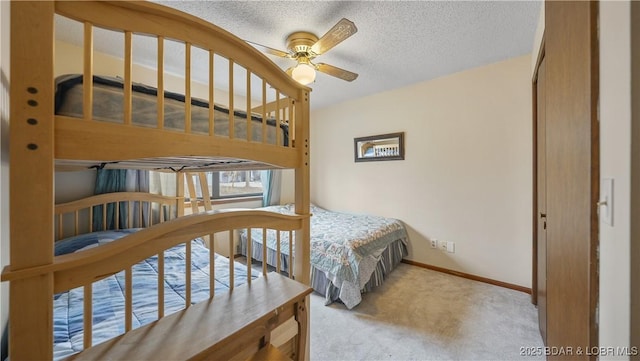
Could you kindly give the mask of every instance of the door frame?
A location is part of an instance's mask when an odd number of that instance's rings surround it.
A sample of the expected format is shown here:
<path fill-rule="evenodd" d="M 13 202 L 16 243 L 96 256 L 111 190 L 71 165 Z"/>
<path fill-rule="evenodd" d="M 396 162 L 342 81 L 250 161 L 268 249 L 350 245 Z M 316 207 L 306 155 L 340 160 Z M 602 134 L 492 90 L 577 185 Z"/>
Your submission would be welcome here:
<path fill-rule="evenodd" d="M 599 45 L 597 23 L 599 12 L 599 6 L 598 1 L 590 2 L 590 31 L 592 35 L 590 54 L 591 58 L 591 75 L 592 79 L 590 91 L 592 111 L 591 116 L 591 208 L 592 212 L 588 221 L 590 225 L 590 240 L 589 296 L 590 311 L 589 320 L 589 345 L 584 346 L 593 347 L 598 346 L 599 342 L 597 313 L 599 294 L 599 279 L 598 275 L 599 261 L 598 255 L 599 241 L 599 222 L 597 211 L 600 187 L 600 171 L 599 116 L 596 111 L 599 97 Z M 548 33 L 543 30 L 542 40 L 534 68 L 532 79 L 532 150 L 532 181 L 533 187 L 532 198 L 532 287 L 531 302 L 537 306 L 538 281 L 537 277 L 538 271 L 538 215 L 537 168 L 538 164 L 537 155 L 537 142 L 538 138 L 537 129 L 537 107 L 539 99 L 537 99 L 537 83 L 538 69 L 542 60 L 546 56 L 545 46 Z"/>
<path fill-rule="evenodd" d="M 545 54 L 545 35 L 543 30 L 542 38 L 532 77 L 532 143 L 533 147 L 532 156 L 532 285 L 531 302 L 536 306 L 538 302 L 537 298 L 538 288 L 538 256 L 537 252 L 538 248 L 538 214 L 539 210 L 538 203 L 538 184 L 537 180 L 538 174 L 538 159 L 537 155 L 538 147 L 538 136 L 537 128 L 538 114 L 537 110 L 538 106 L 538 71 L 542 60 Z"/>
<path fill-rule="evenodd" d="M 630 240 L 630 293 L 631 297 L 630 304 L 630 346 L 640 346 L 640 262 L 637 261 L 640 257 L 640 222 L 632 222 L 640 217 L 640 69 L 632 66 L 631 71 L 631 150 L 631 201 L 630 217 L 631 221 Z M 637 64 L 640 59 L 640 3 L 631 0 L 631 64 Z M 635 355 L 631 360 L 640 360 L 640 355 Z"/>

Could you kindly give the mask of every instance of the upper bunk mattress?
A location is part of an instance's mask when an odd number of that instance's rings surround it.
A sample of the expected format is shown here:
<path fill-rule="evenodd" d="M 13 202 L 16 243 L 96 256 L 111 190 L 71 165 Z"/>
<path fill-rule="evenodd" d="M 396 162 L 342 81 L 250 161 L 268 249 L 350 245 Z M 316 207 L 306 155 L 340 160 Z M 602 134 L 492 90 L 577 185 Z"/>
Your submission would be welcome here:
<path fill-rule="evenodd" d="M 96 120 L 123 123 L 124 115 L 124 84 L 121 78 L 94 75 L 92 118 Z M 62 75 L 56 79 L 55 113 L 59 115 L 83 118 L 83 76 L 78 74 Z M 157 89 L 143 84 L 133 83 L 132 90 L 132 124 L 139 126 L 157 128 Z M 185 132 L 185 95 L 164 90 L 164 129 Z M 196 98 L 191 98 L 191 126 L 190 133 L 209 134 L 209 102 Z M 229 136 L 229 118 L 230 110 L 215 103 L 214 108 L 214 134 L 220 136 Z M 247 113 L 240 110 L 234 110 L 234 138 L 247 139 Z M 262 141 L 262 115 L 250 114 L 252 141 Z M 266 144 L 276 144 L 276 119 L 267 117 L 266 124 Z M 280 138 L 281 145 L 288 145 L 288 125 L 283 123 L 279 127 L 282 133 Z"/>

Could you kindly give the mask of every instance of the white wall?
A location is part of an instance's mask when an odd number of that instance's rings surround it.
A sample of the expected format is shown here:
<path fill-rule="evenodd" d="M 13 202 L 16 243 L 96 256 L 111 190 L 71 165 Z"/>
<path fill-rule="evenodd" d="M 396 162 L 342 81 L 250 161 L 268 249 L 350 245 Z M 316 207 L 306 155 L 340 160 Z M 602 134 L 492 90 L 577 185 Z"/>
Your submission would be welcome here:
<path fill-rule="evenodd" d="M 612 2 L 600 2 L 600 164 L 601 178 L 614 178 L 614 220 L 613 227 L 600 221 L 600 302 L 599 341 L 601 346 L 612 347 L 619 346 L 626 347 L 630 346 L 630 230 L 631 128 L 631 98 L 630 1 Z M 600 357 L 605 360 L 610 357 Z"/>
<path fill-rule="evenodd" d="M 0 1 L 0 74 L 2 81 L 2 87 L 0 93 L 0 120 L 1 124 L 0 135 L 0 245 L 0 268 L 4 268 L 5 265 L 9 264 L 9 159 L 8 145 L 9 107 L 9 65 L 10 51 L 9 47 L 10 39 L 9 35 L 10 25 L 10 3 L 7 1 Z M 7 323 L 8 318 L 9 290 L 8 283 L 4 282 L 0 285 L 0 338 L 4 339 L 4 328 Z M 1 359 L 6 355 L 2 354 Z"/>
<path fill-rule="evenodd" d="M 532 159 L 530 54 L 399 89 L 347 102 L 333 107 L 311 112 L 311 200 L 331 210 L 362 212 L 397 218 L 405 222 L 410 232 L 410 253 L 407 259 L 531 288 L 531 217 Z M 398 132 L 405 131 L 406 160 L 354 163 L 353 137 Z M 429 237 L 456 242 L 456 253 L 444 253 L 429 246 Z"/>

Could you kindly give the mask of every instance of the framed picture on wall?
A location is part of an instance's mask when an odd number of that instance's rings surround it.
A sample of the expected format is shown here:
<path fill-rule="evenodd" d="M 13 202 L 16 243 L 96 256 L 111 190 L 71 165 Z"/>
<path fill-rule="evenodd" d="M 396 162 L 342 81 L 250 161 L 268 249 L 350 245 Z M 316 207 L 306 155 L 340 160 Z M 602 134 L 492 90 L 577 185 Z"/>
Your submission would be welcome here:
<path fill-rule="evenodd" d="M 370 136 L 354 138 L 354 150 L 355 162 L 394 160 L 404 160 L 404 132 L 397 132 L 399 133 L 394 133 Z"/>

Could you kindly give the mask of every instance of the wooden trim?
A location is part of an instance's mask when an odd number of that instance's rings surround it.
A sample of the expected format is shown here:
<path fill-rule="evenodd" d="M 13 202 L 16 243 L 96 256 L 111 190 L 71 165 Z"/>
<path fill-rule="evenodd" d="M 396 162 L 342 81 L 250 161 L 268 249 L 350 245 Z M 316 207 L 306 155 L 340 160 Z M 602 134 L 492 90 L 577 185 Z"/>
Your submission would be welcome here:
<path fill-rule="evenodd" d="M 10 239 L 10 264 L 15 269 L 25 269 L 51 264 L 53 257 L 54 222 L 53 217 L 54 195 L 53 162 L 54 148 L 53 105 L 54 17 L 54 5 L 49 2 L 27 2 L 17 1 L 10 4 L 11 27 L 10 117 L 11 121 L 9 145 L 10 169 L 9 175 Z M 9 286 L 9 353 L 12 360 L 30 360 L 53 359 L 53 273 L 38 277 L 12 282 Z"/>
<path fill-rule="evenodd" d="M 599 16 L 599 1 L 589 2 L 590 8 L 589 30 L 590 34 L 590 83 L 591 87 L 590 92 L 591 142 L 591 182 L 590 223 L 589 276 L 589 293 L 590 301 L 589 310 L 590 346 L 599 346 L 599 317 L 598 313 L 599 295 L 599 247 L 600 249 L 598 203 L 600 199 L 600 124 L 598 107 L 600 94 L 599 32 L 598 28 Z M 597 358 L 593 355 L 592 360 Z"/>
<path fill-rule="evenodd" d="M 544 57 L 545 53 L 545 33 L 543 30 L 543 33 L 539 49 L 537 56 L 533 74 L 532 77 L 532 82 L 537 82 L 538 70 L 541 62 Z"/>
<path fill-rule="evenodd" d="M 84 25 L 83 64 L 83 118 L 90 121 L 93 117 L 93 49 L 93 25 L 85 21 Z"/>
<path fill-rule="evenodd" d="M 538 250 L 538 232 L 537 228 L 538 220 L 538 203 L 537 199 L 538 195 L 538 184 L 537 180 L 538 174 L 538 159 L 537 155 L 538 149 L 537 143 L 538 139 L 537 122 L 538 124 L 538 111 L 537 113 L 538 99 L 537 94 L 538 88 L 537 77 L 536 75 L 532 85 L 532 169 L 532 238 L 531 242 L 532 246 L 532 285 L 531 300 L 532 304 L 537 305 L 538 301 L 537 297 L 538 289 Z M 535 72 L 536 74 L 540 64 L 536 64 L 536 68 Z"/>
<path fill-rule="evenodd" d="M 631 113 L 631 171 L 630 220 L 636 220 L 640 218 L 640 67 L 631 67 L 631 102 L 632 106 Z M 640 257 L 640 222 L 632 221 L 630 233 L 630 294 L 631 298 L 630 319 L 630 346 L 640 346 L 640 262 L 637 261 Z M 631 1 L 631 64 L 639 64 L 640 60 L 640 2 Z M 635 361 L 640 360 L 640 355 L 630 357 Z"/>
<path fill-rule="evenodd" d="M 514 290 L 529 294 L 533 291 L 529 288 L 509 283 L 491 279 L 466 273 L 427 264 L 405 259 L 400 262 L 414 266 L 431 270 L 456 276 L 497 286 Z"/>
<path fill-rule="evenodd" d="M 538 293 L 538 215 L 539 211 L 538 206 L 538 181 L 537 183 L 538 174 L 537 170 L 538 166 L 538 159 L 537 155 L 538 149 L 538 134 L 537 130 L 538 116 L 537 107 L 538 109 L 538 100 L 537 96 L 538 90 L 538 71 L 545 54 L 545 35 L 543 31 L 541 43 L 536 62 L 532 82 L 532 172 L 532 285 L 531 300 L 532 304 L 537 305 L 538 301 L 537 295 Z"/>

